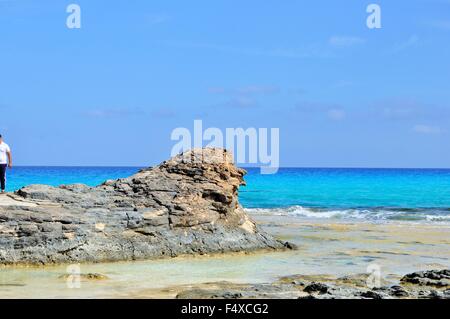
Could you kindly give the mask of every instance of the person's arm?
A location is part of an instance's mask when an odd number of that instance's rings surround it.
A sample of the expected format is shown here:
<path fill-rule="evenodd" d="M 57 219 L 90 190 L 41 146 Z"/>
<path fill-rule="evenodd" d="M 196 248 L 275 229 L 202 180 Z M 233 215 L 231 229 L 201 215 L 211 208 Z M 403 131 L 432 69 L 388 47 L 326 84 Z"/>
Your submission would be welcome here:
<path fill-rule="evenodd" d="M 8 160 L 8 167 L 11 168 L 12 168 L 12 154 L 10 150 L 7 152 Z"/>

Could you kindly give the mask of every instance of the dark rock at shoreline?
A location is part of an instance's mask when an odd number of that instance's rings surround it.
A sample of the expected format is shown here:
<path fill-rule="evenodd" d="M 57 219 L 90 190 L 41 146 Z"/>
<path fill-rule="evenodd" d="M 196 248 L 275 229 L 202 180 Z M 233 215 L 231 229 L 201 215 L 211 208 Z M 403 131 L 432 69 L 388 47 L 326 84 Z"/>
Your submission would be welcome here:
<path fill-rule="evenodd" d="M 403 283 L 407 283 L 422 286 L 446 287 L 450 287 L 450 270 L 431 270 L 429 271 L 421 271 L 408 274 L 404 276 L 401 280 Z"/>
<path fill-rule="evenodd" d="M 153 168 L 144 169 L 131 177 L 107 181 L 96 188 L 80 184 L 57 187 L 34 185 L 22 188 L 13 197 L 18 204 L 0 207 L 0 264 L 40 264 L 132 260 L 149 258 L 172 257 L 184 254 L 202 254 L 290 248 L 290 244 L 281 242 L 261 230 L 243 210 L 238 201 L 238 187 L 245 184 L 243 178 L 246 172 L 234 166 L 230 154 L 221 149 L 198 149 L 175 157 Z"/>
<path fill-rule="evenodd" d="M 324 294 L 328 292 L 329 287 L 326 284 L 314 282 L 304 288 L 304 291 L 308 293 L 317 293 Z"/>
<path fill-rule="evenodd" d="M 379 300 L 380 299 L 384 299 L 382 295 L 381 294 L 376 292 L 372 290 L 368 290 L 368 291 L 363 292 L 358 295 L 364 298 L 371 299 L 375 299 Z"/>
<path fill-rule="evenodd" d="M 396 285 L 389 287 L 389 294 L 396 297 L 408 297 L 409 295 L 409 294 L 403 287 Z"/>
<path fill-rule="evenodd" d="M 361 274 L 337 278 L 325 275 L 307 276 L 296 275 L 284 277 L 272 283 L 256 284 L 236 284 L 227 282 L 223 282 L 206 284 L 201 284 L 196 287 L 182 290 L 178 293 L 176 297 L 182 299 L 186 298 L 203 299 L 223 299 L 256 298 L 281 298 L 305 300 L 306 299 L 379 299 L 450 299 L 450 290 L 446 289 L 421 287 L 421 289 L 416 289 L 415 285 L 407 284 L 403 287 L 403 281 L 400 281 L 399 285 L 386 286 L 370 289 L 367 286 L 360 284 Z"/>

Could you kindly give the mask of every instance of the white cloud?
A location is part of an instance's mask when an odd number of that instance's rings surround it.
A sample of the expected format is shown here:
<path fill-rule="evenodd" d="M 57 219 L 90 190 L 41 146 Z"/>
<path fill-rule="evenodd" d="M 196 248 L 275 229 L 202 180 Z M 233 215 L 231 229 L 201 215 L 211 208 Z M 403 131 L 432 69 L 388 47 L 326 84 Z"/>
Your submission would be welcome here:
<path fill-rule="evenodd" d="M 207 90 L 213 94 L 217 94 L 226 96 L 229 99 L 222 104 L 228 107 L 247 108 L 258 106 L 257 99 L 260 96 L 265 95 L 275 94 L 279 92 L 279 88 L 277 86 L 263 85 L 251 85 L 232 89 L 228 89 L 224 87 L 212 87 Z"/>
<path fill-rule="evenodd" d="M 169 108 L 161 108 L 154 110 L 150 113 L 153 117 L 162 118 L 172 118 L 176 117 L 176 115 L 175 111 Z"/>
<path fill-rule="evenodd" d="M 332 85 L 333 88 L 343 88 L 350 87 L 354 85 L 354 82 L 345 80 L 341 80 L 337 82 Z"/>
<path fill-rule="evenodd" d="M 140 115 L 144 113 L 141 109 L 131 108 L 109 108 L 107 109 L 92 109 L 87 111 L 83 113 L 85 116 L 96 118 L 118 118 L 132 116 L 136 115 Z"/>
<path fill-rule="evenodd" d="M 226 103 L 228 106 L 240 108 L 248 108 L 253 107 L 257 105 L 254 99 L 244 96 L 240 96 L 233 98 Z"/>
<path fill-rule="evenodd" d="M 168 15 L 164 14 L 152 14 L 147 16 L 147 20 L 150 24 L 154 25 L 163 23 L 168 21 L 170 18 Z"/>
<path fill-rule="evenodd" d="M 421 125 L 416 125 L 413 127 L 413 131 L 417 133 L 424 134 L 440 134 L 444 132 L 439 126 L 434 126 L 419 124 Z"/>
<path fill-rule="evenodd" d="M 280 91 L 279 87 L 271 85 L 251 85 L 247 86 L 241 87 L 234 89 L 228 89 L 224 87 L 219 86 L 215 87 L 210 87 L 208 90 L 209 93 L 216 94 L 220 94 L 243 95 L 257 95 L 264 94 L 264 95 L 277 93 Z"/>
<path fill-rule="evenodd" d="M 181 48 L 209 50 L 223 53 L 232 54 L 267 57 L 300 59 L 301 58 L 325 58 L 330 56 L 332 54 L 320 46 L 314 44 L 305 46 L 301 48 L 262 48 L 240 47 L 228 45 L 209 43 L 179 42 L 170 42 L 170 41 L 165 44 Z"/>
<path fill-rule="evenodd" d="M 431 20 L 433 21 L 429 21 L 428 24 L 429 25 L 434 28 L 443 30 L 450 31 L 450 20 Z"/>
<path fill-rule="evenodd" d="M 368 107 L 371 115 L 377 117 L 381 117 L 385 119 L 392 120 L 409 121 L 413 123 L 432 121 L 432 123 L 438 123 L 437 121 L 450 118 L 450 110 L 448 106 L 435 104 L 410 98 L 400 98 L 391 98 L 375 101 Z"/>
<path fill-rule="evenodd" d="M 394 52 L 394 53 L 402 51 L 409 48 L 417 46 L 419 43 L 419 37 L 416 35 L 411 35 L 406 41 L 399 43 L 398 43 L 393 47 L 392 52 Z"/>
<path fill-rule="evenodd" d="M 365 43 L 367 41 L 364 39 L 359 37 L 349 36 L 332 36 L 328 41 L 330 45 L 339 47 L 350 46 L 361 44 Z"/>
<path fill-rule="evenodd" d="M 253 86 L 248 86 L 240 88 L 236 91 L 241 94 L 270 94 L 277 93 L 279 90 L 279 88 L 275 86 L 269 86 L 251 85 Z"/>
<path fill-rule="evenodd" d="M 295 110 L 304 114 L 309 114 L 314 115 L 325 116 L 329 119 L 335 121 L 339 121 L 345 119 L 347 114 L 345 110 L 342 106 L 335 104 L 326 103 L 320 102 L 312 102 L 304 101 L 296 105 Z"/>
<path fill-rule="evenodd" d="M 209 89 L 208 87 L 208 92 L 212 94 L 222 94 L 226 93 L 226 89 L 223 87 L 210 87 Z"/>
<path fill-rule="evenodd" d="M 327 111 L 327 116 L 332 120 L 339 121 L 344 119 L 346 115 L 345 111 L 341 109 L 331 109 Z"/>

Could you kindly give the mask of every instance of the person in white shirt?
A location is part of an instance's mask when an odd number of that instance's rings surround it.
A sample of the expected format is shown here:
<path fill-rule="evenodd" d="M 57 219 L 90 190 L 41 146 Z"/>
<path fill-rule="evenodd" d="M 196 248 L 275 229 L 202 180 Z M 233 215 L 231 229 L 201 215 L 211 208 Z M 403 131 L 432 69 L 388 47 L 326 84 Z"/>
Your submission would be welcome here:
<path fill-rule="evenodd" d="M 6 171 L 7 167 L 12 168 L 12 156 L 10 148 L 7 144 L 3 142 L 3 138 L 1 134 L 0 135 L 0 179 L 1 193 L 5 193 L 6 183 Z"/>

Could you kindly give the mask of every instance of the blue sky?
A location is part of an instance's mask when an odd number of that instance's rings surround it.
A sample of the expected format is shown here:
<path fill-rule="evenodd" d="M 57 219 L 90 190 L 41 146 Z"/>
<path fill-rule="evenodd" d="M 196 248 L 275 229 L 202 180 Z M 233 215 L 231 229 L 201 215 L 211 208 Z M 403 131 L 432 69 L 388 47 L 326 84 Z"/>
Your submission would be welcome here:
<path fill-rule="evenodd" d="M 450 0 L 368 1 L 237 1 L 231 0 L 195 1 L 11 0 L 0 0 L 0 130 L 14 150 L 15 165 L 153 165 L 167 158 L 174 143 L 169 137 L 175 127 L 193 128 L 193 119 L 202 119 L 205 127 L 280 127 L 280 161 L 282 166 L 345 167 L 450 167 Z M 366 27 L 366 6 L 375 2 L 382 7 L 382 28 L 375 30 Z M 81 6 L 82 29 L 72 30 L 66 27 L 66 6 L 75 2 Z"/>

